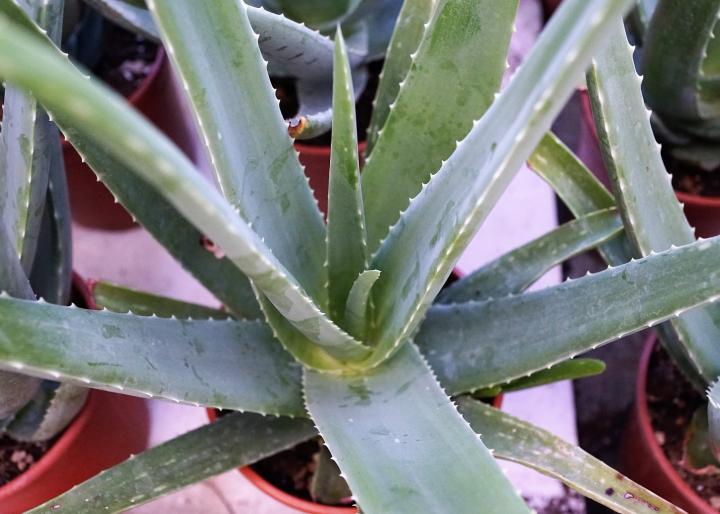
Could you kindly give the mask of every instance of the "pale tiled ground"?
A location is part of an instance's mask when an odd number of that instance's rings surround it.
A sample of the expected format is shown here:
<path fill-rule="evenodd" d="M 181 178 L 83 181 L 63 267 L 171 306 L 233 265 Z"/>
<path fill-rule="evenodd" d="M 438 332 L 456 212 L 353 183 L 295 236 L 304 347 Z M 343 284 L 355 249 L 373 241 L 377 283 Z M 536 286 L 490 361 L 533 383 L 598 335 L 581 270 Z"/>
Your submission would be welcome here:
<path fill-rule="evenodd" d="M 109 233 L 76 226 L 74 236 L 75 268 L 85 277 L 106 279 L 130 286 L 208 305 L 217 305 L 212 296 L 184 271 L 144 230 L 137 228 L 122 232 Z M 491 259 L 545 232 L 556 224 L 554 198 L 548 187 L 527 169 L 523 168 L 457 265 L 461 271 L 468 272 Z M 136 514 L 172 513 L 177 514 L 288 514 L 295 512 L 266 497 L 234 470 L 134 510 Z M 570 441 L 576 441 L 572 390 L 568 382 L 506 395 L 504 410 L 540 425 Z M 153 445 L 206 423 L 205 412 L 201 409 L 154 401 L 151 405 L 153 424 L 151 439 Z M 522 0 L 510 64 L 514 67 L 529 48 L 540 25 L 536 0 Z M 525 494 L 541 500 L 562 494 L 560 484 L 518 466 L 503 464 L 514 483 Z M 542 287 L 560 280 L 559 270 L 552 270 L 534 287 Z"/>

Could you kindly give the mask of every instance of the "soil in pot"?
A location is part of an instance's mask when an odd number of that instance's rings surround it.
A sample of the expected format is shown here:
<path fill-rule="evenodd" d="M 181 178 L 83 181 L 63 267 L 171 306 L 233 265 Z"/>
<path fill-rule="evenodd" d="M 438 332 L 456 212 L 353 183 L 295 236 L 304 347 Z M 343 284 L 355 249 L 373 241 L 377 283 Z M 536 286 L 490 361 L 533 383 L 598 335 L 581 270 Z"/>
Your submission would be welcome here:
<path fill-rule="evenodd" d="M 647 396 L 649 413 L 654 434 L 666 457 L 683 480 L 694 492 L 717 510 L 720 511 L 720 475 L 700 475 L 691 472 L 681 465 L 683 459 L 684 439 L 695 411 L 706 403 L 703 397 L 688 383 L 660 344 L 656 344 L 651 356 L 647 381 Z"/>
<path fill-rule="evenodd" d="M 19 476 L 41 458 L 53 444 L 54 440 L 34 443 L 16 441 L 5 434 L 0 437 L 0 487 Z"/>
<path fill-rule="evenodd" d="M 712 197 L 720 197 L 720 166 L 712 169 L 705 169 L 695 166 L 673 157 L 668 151 L 663 150 L 663 159 L 668 169 L 672 171 L 672 183 L 675 190 L 694 195 Z"/>

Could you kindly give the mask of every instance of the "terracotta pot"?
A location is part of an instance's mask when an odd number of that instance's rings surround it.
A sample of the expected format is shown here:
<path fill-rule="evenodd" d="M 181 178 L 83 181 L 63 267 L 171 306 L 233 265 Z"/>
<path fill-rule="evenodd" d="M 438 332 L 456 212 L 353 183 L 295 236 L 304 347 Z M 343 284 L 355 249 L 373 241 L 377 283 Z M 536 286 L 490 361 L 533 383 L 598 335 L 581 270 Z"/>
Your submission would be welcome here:
<path fill-rule="evenodd" d="M 635 402 L 630 422 L 624 435 L 621 458 L 623 471 L 632 479 L 650 489 L 667 500 L 693 514 L 718 514 L 715 510 L 691 489 L 683 480 L 668 459 L 656 439 L 649 414 L 646 391 L 648 370 L 652 352 L 657 340 L 654 332 L 647 340 L 640 361 L 636 383 Z"/>
<path fill-rule="evenodd" d="M 354 514 L 358 512 L 355 507 L 334 507 L 320 504 L 302 499 L 292 495 L 278 488 L 266 480 L 259 474 L 253 470 L 251 466 L 246 466 L 239 469 L 240 473 L 259 489 L 263 492 L 277 501 L 298 511 L 309 514 Z M 499 409 L 502 405 L 503 395 L 499 395 L 493 399 L 493 406 Z M 207 413 L 208 417 L 211 422 L 216 420 L 217 416 L 215 409 L 208 408 Z"/>
<path fill-rule="evenodd" d="M 126 100 L 170 138 L 189 156 L 194 157 L 194 141 L 193 130 L 184 114 L 183 100 L 174 84 L 170 64 L 163 49 L 159 47 L 157 55 L 148 75 L 134 93 Z M 120 204 L 116 203 L 112 194 L 103 184 L 97 181 L 96 176 L 88 166 L 82 162 L 80 156 L 67 141 L 63 140 L 63 153 L 68 181 L 73 219 L 82 225 L 109 230 L 117 230 L 130 228 L 135 225 L 131 217 Z"/>
<path fill-rule="evenodd" d="M 316 199 L 322 212 L 327 214 L 328 194 L 328 185 L 330 162 L 330 145 L 317 146 L 299 143 L 295 143 L 295 147 L 299 154 L 299 158 L 305 169 L 305 173 L 308 178 Z M 364 141 L 359 144 L 360 166 L 364 165 L 364 155 L 366 144 Z"/>
<path fill-rule="evenodd" d="M 108 468 L 147 448 L 150 425 L 148 406 L 143 399 L 101 391 L 91 390 L 85 405 L 75 419 L 41 458 L 24 473 L 0 488 L 0 513 L 7 514 L 21 513 L 51 499 Z M 73 279 L 74 302 L 80 306 L 96 307 L 86 283 L 75 273 Z"/>

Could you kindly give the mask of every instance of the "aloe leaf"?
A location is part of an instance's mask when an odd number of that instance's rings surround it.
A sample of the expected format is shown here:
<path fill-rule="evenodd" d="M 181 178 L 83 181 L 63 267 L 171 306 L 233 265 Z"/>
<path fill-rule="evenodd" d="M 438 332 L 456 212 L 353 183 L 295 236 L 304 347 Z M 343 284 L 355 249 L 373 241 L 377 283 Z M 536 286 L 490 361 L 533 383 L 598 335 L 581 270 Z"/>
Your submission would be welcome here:
<path fill-rule="evenodd" d="M 366 155 L 370 154 L 378 136 L 378 132 L 385 123 L 390 111 L 390 106 L 397 97 L 402 82 L 407 76 L 412 63 L 412 55 L 417 49 L 425 33 L 425 26 L 429 21 L 438 0 L 408 0 L 403 2 L 386 54 L 381 73 L 377 91 L 374 100 L 374 106 L 367 134 Z"/>
<path fill-rule="evenodd" d="M 359 275 L 353 284 L 348 295 L 343 319 L 344 325 L 350 333 L 362 341 L 367 333 L 367 322 L 370 317 L 368 311 L 371 305 L 370 298 L 370 294 L 373 286 L 380 276 L 379 270 L 366 270 Z"/>
<path fill-rule="evenodd" d="M 484 398 L 493 397 L 504 392 L 511 392 L 530 388 L 566 380 L 574 380 L 597 375 L 603 373 L 606 367 L 604 362 L 596 359 L 582 358 L 578 358 L 561 362 L 552 366 L 548 369 L 541 370 L 531 374 L 530 376 L 517 379 L 501 386 L 496 386 L 478 390 L 473 392 L 473 396 Z"/>
<path fill-rule="evenodd" d="M 86 3 L 90 5 L 108 19 L 127 30 L 137 33 L 155 42 L 159 42 L 160 36 L 156 26 L 147 8 L 130 3 L 123 0 L 85 0 Z"/>
<path fill-rule="evenodd" d="M 629 0 L 569 0 L 555 13 L 522 66 L 507 87 L 442 167 L 411 203 L 371 261 L 370 266 L 384 273 L 376 284 L 373 295 L 377 312 L 374 338 L 377 342 L 370 364 L 381 361 L 396 349 L 416 328 L 452 270 L 453 266 L 495 203 L 547 130 L 610 28 L 610 20 L 622 15 L 631 4 Z"/>
<path fill-rule="evenodd" d="M 613 197 L 585 165 L 552 133 L 548 132 L 542 139 L 529 159 L 528 164 L 543 180 L 547 182 L 576 217 L 584 216 L 596 211 L 615 207 L 615 201 Z M 629 248 L 624 237 L 612 240 L 597 248 L 608 263 L 614 265 L 619 265 L 627 262 L 630 258 Z"/>
<path fill-rule="evenodd" d="M 362 48 L 363 52 L 367 54 L 364 60 L 369 61 L 378 60 L 383 58 L 392 35 L 403 0 L 360 0 L 359 4 L 342 22 L 342 28 L 348 39 L 349 44 L 358 32 L 363 32 L 366 43 Z"/>
<path fill-rule="evenodd" d="M 56 306 L 4 297 L 0 299 L 0 322 L 5 337 L 0 338 L 0 366 L 5 369 L 77 384 L 135 395 L 162 398 L 186 403 L 257 412 L 300 416 L 304 414 L 300 389 L 300 369 L 274 340 L 271 332 L 264 323 L 255 321 L 197 321 L 153 318 Z"/>
<path fill-rule="evenodd" d="M 683 245 L 696 240 L 677 200 L 653 135 L 632 59 L 632 50 L 627 41 L 622 23 L 618 20 L 614 23 L 612 42 L 596 58 L 588 73 L 588 86 L 606 168 L 618 193 L 618 204 L 625 221 L 626 230 L 636 252 L 646 256 L 653 251 L 665 250 L 673 245 Z M 683 351 L 707 384 L 720 374 L 720 308 L 711 306 L 687 314 L 672 322 L 683 347 L 674 351 Z"/>
<path fill-rule="evenodd" d="M 289 272 L 317 303 L 323 306 L 326 300 L 324 259 L 325 255 L 325 227 L 281 115 L 254 33 L 247 16 L 247 9 L 243 2 L 225 2 L 218 4 L 203 2 L 178 2 L 170 0 L 151 0 L 148 4 L 156 19 L 169 54 L 184 84 L 217 178 L 225 196 Z"/>
<path fill-rule="evenodd" d="M 688 310 L 716 301 L 720 296 L 720 274 L 714 272 L 714 263 L 720 256 L 720 237 L 657 254 L 539 291 L 490 301 L 433 306 L 415 339 L 448 392 L 454 394 L 501 384 L 530 374 L 620 337 L 684 314 Z M 487 351 L 502 347 L 502 351 Z"/>
<path fill-rule="evenodd" d="M 21 441 L 47 441 L 62 431 L 75 417 L 84 405 L 88 393 L 87 389 L 70 383 L 60 384 L 50 381 L 44 381 L 39 393 L 14 416 L 12 420 L 5 429 L 5 432 L 15 439 Z"/>
<path fill-rule="evenodd" d="M 622 222 L 615 207 L 593 213 L 569 222 L 483 266 L 442 291 L 438 298 L 438 303 L 459 303 L 467 301 L 501 297 L 522 292 L 549 270 L 569 258 L 605 242 L 622 232 Z"/>
<path fill-rule="evenodd" d="M 340 504 L 352 497 L 352 493 L 349 488 L 346 482 L 342 477 L 339 469 L 326 447 L 322 446 L 315 463 L 315 467 L 309 488 L 312 499 L 317 502 L 332 505 Z"/>
<path fill-rule="evenodd" d="M 366 248 L 366 239 L 360 177 L 358 150 L 351 71 L 349 65 L 342 32 L 338 29 L 335 39 L 335 62 L 333 98 L 333 126 L 331 148 L 328 207 L 327 236 L 327 253 L 329 312 L 333 319 L 339 320 L 344 312 L 348 294 L 355 280 L 366 268 L 367 261 Z"/>
<path fill-rule="evenodd" d="M 485 447 L 457 412 L 436 381 L 431 370 L 413 344 L 407 344 L 393 357 L 362 376 L 338 376 L 306 370 L 304 378 L 307 407 L 319 431 L 343 473 L 361 509 L 369 514 L 432 512 L 474 513 L 478 512 L 529 513 L 528 509 L 507 480 Z"/>
<path fill-rule="evenodd" d="M 21 259 L 26 272 L 30 271 L 36 250 L 46 194 L 51 157 L 48 148 L 53 138 L 57 138 L 57 131 L 34 97 L 8 84 L 4 92 L 2 128 L 0 135 L 0 188 L 3 192 L 0 202 L 0 215 L 13 245 Z M 16 4 L 16 8 L 25 12 L 48 36 L 57 40 L 60 34 L 64 1 L 60 0 L 47 1 L 30 0 Z"/>
<path fill-rule="evenodd" d="M 44 298 L 48 302 L 60 305 L 67 305 L 70 300 L 72 281 L 72 264 L 71 217 L 68 189 L 60 140 L 56 133 L 56 138 L 49 142 L 49 150 L 52 156 L 49 174 L 48 187 L 36 254 L 29 277 L 33 289 L 38 297 Z"/>
<path fill-rule="evenodd" d="M 457 141 L 465 136 L 491 103 L 500 86 L 517 5 L 516 1 L 499 2 L 492 0 L 441 0 L 436 7 L 422 40 L 413 56 L 411 65 L 383 126 L 379 128 L 378 136 L 363 170 L 363 194 L 367 220 L 368 246 L 373 252 L 403 211 L 428 179 L 455 150 Z"/>
<path fill-rule="evenodd" d="M 643 91 L 648 104 L 659 113 L 678 119 L 691 120 L 712 118 L 720 115 L 720 98 L 708 99 L 699 94 L 698 86 L 702 73 L 702 65 L 708 44 L 714 36 L 713 31 L 720 9 L 720 0 L 696 0 L 692 2 L 679 2 L 672 0 L 661 0 L 656 7 L 644 41 L 643 62 Z"/>
<path fill-rule="evenodd" d="M 518 463 L 560 480 L 573 489 L 616 512 L 627 514 L 642 514 L 649 512 L 676 514 L 684 512 L 643 487 L 631 481 L 599 460 L 577 447 L 546 431 L 477 401 L 462 397 L 458 402 L 460 412 L 477 432 L 482 434 L 483 440 L 498 458 Z"/>
<path fill-rule="evenodd" d="M 716 459 L 720 462 L 720 380 L 716 380 L 709 389 L 707 394 L 708 398 L 708 412 L 709 434 L 711 447 Z"/>
<path fill-rule="evenodd" d="M 282 13 L 291 18 L 314 27 L 322 27 L 335 26 L 342 18 L 355 9 L 361 0 L 303 0 L 301 3 L 296 0 L 263 0 L 263 4 L 267 7 Z"/>
<path fill-rule="evenodd" d="M 715 475 L 720 474 L 720 462 L 714 454 L 709 431 L 709 410 L 706 406 L 701 406 L 694 412 L 686 431 L 684 435 L 682 458 L 679 463 L 685 471 L 697 475 Z"/>
<path fill-rule="evenodd" d="M 267 417 L 246 413 L 232 413 L 221 417 L 215 422 L 201 427 L 146 451 L 94 477 L 63 494 L 31 510 L 27 514 L 38 514 L 58 511 L 78 514 L 117 513 L 148 502 L 173 491 L 238 467 L 248 465 L 293 446 L 311 437 L 315 433 L 312 424 L 305 420 Z"/>
<path fill-rule="evenodd" d="M 136 173 L 140 183 L 146 181 L 183 215 L 218 245 L 236 266 L 247 275 L 294 325 L 318 345 L 326 347 L 344 357 L 359 358 L 367 354 L 367 348 L 337 327 L 317 306 L 273 254 L 254 230 L 240 217 L 232 206 L 201 176 L 184 155 L 165 137 L 120 99 L 116 94 L 84 77 L 45 40 L 36 33 L 32 36 L 3 19 L 0 37 L 0 72 L 6 79 L 32 91 L 51 112 L 67 137 L 82 154 L 104 148 L 110 157 Z M 105 172 L 119 172 L 118 167 L 108 167 Z M 102 157 L 96 154 L 92 158 L 102 162 Z M 128 182 L 123 176 L 118 182 Z"/>
<path fill-rule="evenodd" d="M 150 316 L 154 315 L 159 317 L 170 318 L 170 317 L 200 319 L 226 319 L 230 317 L 228 313 L 219 309 L 215 309 L 202 305 L 185 302 L 124 287 L 107 282 L 102 281 L 91 284 L 92 296 L 99 309 L 105 308 L 113 312 L 122 313 L 130 312 L 137 315 Z"/>

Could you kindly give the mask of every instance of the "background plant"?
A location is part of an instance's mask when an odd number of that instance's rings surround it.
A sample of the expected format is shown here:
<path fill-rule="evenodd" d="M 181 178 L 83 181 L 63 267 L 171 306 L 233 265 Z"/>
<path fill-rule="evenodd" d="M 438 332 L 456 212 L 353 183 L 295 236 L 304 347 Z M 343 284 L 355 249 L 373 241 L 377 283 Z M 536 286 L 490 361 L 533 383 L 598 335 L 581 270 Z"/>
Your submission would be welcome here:
<path fill-rule="evenodd" d="M 358 171 L 350 60 L 340 32 L 335 37 L 332 154 L 327 226 L 317 209 L 279 112 L 245 3 L 156 0 L 148 3 L 189 99 L 222 193 L 204 179 L 182 153 L 112 92 L 85 78 L 10 0 L 0 0 L 0 75 L 18 87 L 32 91 L 80 153 L 130 212 L 223 303 L 230 317 L 218 320 L 192 305 L 106 288 L 107 301 L 120 311 L 137 303 L 150 312 L 156 303 L 162 316 L 85 311 L 14 298 L 0 298 L 0 367 L 121 392 L 240 411 L 133 458 L 34 511 L 117 512 L 233 467 L 247 464 L 320 433 L 364 512 L 530 512 L 491 456 L 517 461 L 549 474 L 619 512 L 678 512 L 675 508 L 574 447 L 465 395 L 455 405 L 447 396 L 517 387 L 519 381 L 547 379 L 556 364 L 627 333 L 696 312 L 720 296 L 719 239 L 691 243 L 628 262 L 613 198 L 547 130 L 591 60 L 610 38 L 625 44 L 625 35 L 614 32 L 630 0 L 570 0 L 557 12 L 521 69 L 496 99 L 515 12 L 515 2 L 444 0 L 432 6 L 409 1 L 428 22 L 416 44 L 388 56 L 395 77 L 406 76 L 388 99 L 362 179 Z M 535 166 L 579 218 L 464 279 L 434 301 L 462 251 L 532 150 Z M 566 257 L 596 245 L 620 266 L 537 292 L 522 292 L 542 273 Z M 431 144 L 416 149 L 410 139 L 427 133 Z M 427 155 L 422 167 L 402 164 L 417 157 L 410 150 Z M 209 252 L 198 242 L 208 236 L 222 252 Z M 398 41 L 407 25 L 399 23 L 393 38 Z M 447 87 L 438 95 L 438 76 Z"/>

